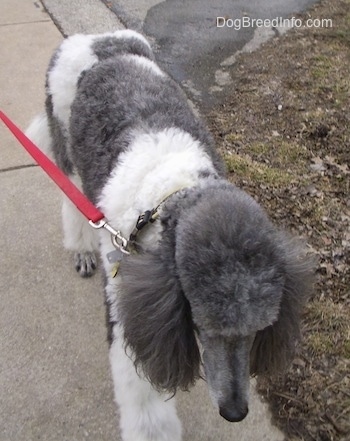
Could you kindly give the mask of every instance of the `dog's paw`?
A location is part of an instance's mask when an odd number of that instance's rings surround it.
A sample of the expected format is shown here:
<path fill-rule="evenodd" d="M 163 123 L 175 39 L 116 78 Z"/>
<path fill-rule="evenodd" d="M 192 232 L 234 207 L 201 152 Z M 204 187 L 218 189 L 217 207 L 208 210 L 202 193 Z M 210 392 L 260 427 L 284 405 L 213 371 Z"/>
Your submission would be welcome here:
<path fill-rule="evenodd" d="M 92 252 L 84 251 L 86 252 L 76 252 L 74 256 L 74 258 L 75 268 L 81 277 L 88 277 L 92 276 L 94 272 L 97 267 L 97 260 L 95 254 Z"/>

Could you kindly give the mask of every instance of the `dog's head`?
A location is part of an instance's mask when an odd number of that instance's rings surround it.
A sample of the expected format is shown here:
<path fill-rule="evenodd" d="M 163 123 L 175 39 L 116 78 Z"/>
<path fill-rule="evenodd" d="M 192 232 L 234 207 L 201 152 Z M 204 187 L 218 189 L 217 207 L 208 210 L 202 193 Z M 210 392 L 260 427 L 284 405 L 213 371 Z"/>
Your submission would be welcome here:
<path fill-rule="evenodd" d="M 156 388 L 174 392 L 178 388 L 187 389 L 200 376 L 200 364 L 202 360 L 211 396 L 224 418 L 230 421 L 241 421 L 248 412 L 249 374 L 267 374 L 281 370 L 290 359 L 299 335 L 300 313 L 310 285 L 311 266 L 299 247 L 285 235 L 274 228 L 261 208 L 251 197 L 231 185 L 220 181 L 206 188 L 194 189 L 186 196 L 167 206 L 163 217 L 164 231 L 163 238 L 155 250 L 126 259 L 121 268 L 121 296 L 119 305 L 127 343 L 135 353 L 135 363 Z M 197 338 L 203 351 L 201 358 Z"/>

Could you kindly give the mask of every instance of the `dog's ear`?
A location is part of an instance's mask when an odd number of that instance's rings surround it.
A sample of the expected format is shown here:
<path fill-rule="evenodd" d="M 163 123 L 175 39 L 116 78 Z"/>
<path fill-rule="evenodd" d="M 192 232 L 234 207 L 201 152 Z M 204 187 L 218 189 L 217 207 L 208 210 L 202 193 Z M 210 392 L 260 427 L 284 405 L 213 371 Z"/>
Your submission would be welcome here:
<path fill-rule="evenodd" d="M 174 259 L 167 257 L 161 247 L 155 252 L 129 256 L 123 263 L 120 270 L 121 279 L 120 298 L 118 305 L 120 316 L 124 329 L 124 337 L 127 345 L 133 352 L 135 366 L 152 384 L 156 389 L 175 393 L 177 389 L 187 390 L 199 376 L 200 356 L 195 334 L 189 303 L 182 291 L 181 286 L 176 274 Z"/>
<path fill-rule="evenodd" d="M 264 375 L 274 375 L 284 370 L 292 360 L 296 347 L 297 342 L 300 338 L 300 326 L 302 310 L 311 291 L 314 273 L 315 260 L 311 257 L 307 256 L 299 244 L 280 233 L 278 239 L 281 246 L 281 252 L 284 256 L 285 281 L 281 301 L 279 314 L 276 322 L 263 330 L 257 332 L 251 352 L 250 368 L 251 374 Z"/>

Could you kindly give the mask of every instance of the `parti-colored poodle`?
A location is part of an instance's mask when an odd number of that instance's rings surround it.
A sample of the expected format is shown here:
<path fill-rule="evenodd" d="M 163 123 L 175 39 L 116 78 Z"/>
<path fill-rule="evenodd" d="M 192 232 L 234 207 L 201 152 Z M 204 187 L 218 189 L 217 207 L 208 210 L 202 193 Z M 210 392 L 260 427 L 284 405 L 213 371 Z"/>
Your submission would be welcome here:
<path fill-rule="evenodd" d="M 300 314 L 310 283 L 311 265 L 300 246 L 285 233 L 274 227 L 264 211 L 254 199 L 227 181 L 223 164 L 214 148 L 212 139 L 205 126 L 195 114 L 178 85 L 156 65 L 150 44 L 138 33 L 127 30 L 99 35 L 76 35 L 66 39 L 52 57 L 47 74 L 46 93 L 46 112 L 34 119 L 27 132 L 29 137 L 52 156 L 58 165 L 102 211 L 112 226 L 127 238 L 132 252 L 121 259 L 107 231 L 94 230 L 67 198 L 63 203 L 64 246 L 75 253 L 75 267 L 82 277 L 91 275 L 96 267 L 95 251 L 99 250 L 105 274 L 105 287 L 110 347 L 110 360 L 116 399 L 120 409 L 120 425 L 124 441 L 180 441 L 181 425 L 176 413 L 174 396 L 178 389 L 187 390 L 201 375 L 205 376 L 211 397 L 221 416 L 232 423 L 243 420 L 248 412 L 248 389 L 250 375 L 277 372 L 290 361 L 299 333 Z"/>

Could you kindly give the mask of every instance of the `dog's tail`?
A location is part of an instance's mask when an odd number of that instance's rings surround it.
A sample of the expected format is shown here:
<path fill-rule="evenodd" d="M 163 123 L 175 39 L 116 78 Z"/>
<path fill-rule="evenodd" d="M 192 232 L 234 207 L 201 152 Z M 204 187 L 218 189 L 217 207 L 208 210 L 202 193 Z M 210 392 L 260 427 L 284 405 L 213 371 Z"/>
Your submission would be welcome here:
<path fill-rule="evenodd" d="M 47 116 L 45 111 L 34 118 L 25 132 L 26 136 L 38 147 L 46 154 L 50 157 L 53 158 L 52 143 L 52 139 L 51 135 Z"/>

